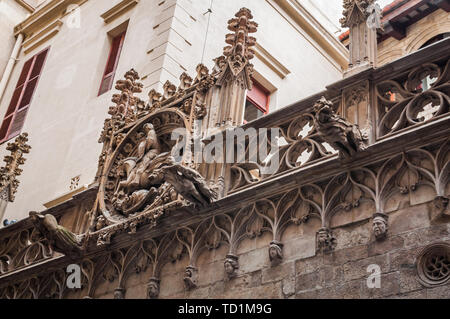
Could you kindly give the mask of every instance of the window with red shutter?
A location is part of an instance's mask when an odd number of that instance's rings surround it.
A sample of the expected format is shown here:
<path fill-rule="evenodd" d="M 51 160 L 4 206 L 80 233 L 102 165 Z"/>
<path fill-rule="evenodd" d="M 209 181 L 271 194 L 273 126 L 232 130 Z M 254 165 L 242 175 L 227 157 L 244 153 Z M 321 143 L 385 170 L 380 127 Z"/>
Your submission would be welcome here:
<path fill-rule="evenodd" d="M 263 86 L 253 79 L 253 89 L 248 91 L 247 96 L 244 115 L 244 123 L 246 123 L 257 119 L 269 113 L 269 109 L 270 97 L 270 92 L 266 89 Z"/>
<path fill-rule="evenodd" d="M 25 63 L 15 89 L 0 129 L 0 144 L 15 137 L 20 134 L 26 118 L 27 113 L 37 86 L 49 49 L 48 48 L 37 54 L 27 61 Z"/>
<path fill-rule="evenodd" d="M 126 32 L 124 32 L 119 35 L 113 38 L 110 51 L 101 83 L 98 95 L 99 96 L 111 90 L 113 83 L 116 70 L 120 56 L 124 41 Z"/>

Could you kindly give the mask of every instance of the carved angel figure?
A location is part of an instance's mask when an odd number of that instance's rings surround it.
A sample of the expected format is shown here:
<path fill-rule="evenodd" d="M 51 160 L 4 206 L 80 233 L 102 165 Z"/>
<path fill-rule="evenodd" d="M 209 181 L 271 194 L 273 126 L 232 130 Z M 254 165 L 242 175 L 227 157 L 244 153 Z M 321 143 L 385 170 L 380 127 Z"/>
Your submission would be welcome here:
<path fill-rule="evenodd" d="M 334 112 L 333 107 L 333 103 L 329 101 L 323 96 L 314 106 L 315 116 L 315 127 L 319 136 L 326 142 L 330 144 L 333 148 L 339 151 L 341 157 L 348 158 L 353 156 L 358 152 L 366 149 L 366 142 L 367 138 L 362 134 L 357 125 L 352 124 Z"/>
<path fill-rule="evenodd" d="M 47 214 L 45 216 L 36 212 L 30 212 L 30 216 L 36 228 L 40 231 L 43 236 L 49 240 L 51 245 L 55 251 L 62 253 L 68 256 L 79 256 L 84 249 L 82 242 L 83 236 L 74 234 L 63 226 L 59 225 L 56 219 L 53 215 Z"/>

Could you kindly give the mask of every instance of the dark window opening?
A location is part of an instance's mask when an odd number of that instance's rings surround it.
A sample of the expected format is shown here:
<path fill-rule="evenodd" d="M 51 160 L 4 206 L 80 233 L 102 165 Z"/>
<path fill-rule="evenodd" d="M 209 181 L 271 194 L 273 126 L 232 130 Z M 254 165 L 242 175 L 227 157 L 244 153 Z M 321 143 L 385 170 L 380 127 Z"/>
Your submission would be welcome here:
<path fill-rule="evenodd" d="M 0 144 L 19 135 L 22 129 L 33 97 L 36 90 L 39 79 L 42 73 L 43 67 L 49 51 L 49 47 L 41 52 L 37 54 L 27 61 L 25 63 L 15 89 L 8 108 L 0 128 Z"/>
<path fill-rule="evenodd" d="M 253 89 L 248 91 L 247 96 L 245 107 L 244 118 L 244 124 L 260 118 L 269 113 L 270 92 L 261 85 L 257 81 L 253 80 Z"/>

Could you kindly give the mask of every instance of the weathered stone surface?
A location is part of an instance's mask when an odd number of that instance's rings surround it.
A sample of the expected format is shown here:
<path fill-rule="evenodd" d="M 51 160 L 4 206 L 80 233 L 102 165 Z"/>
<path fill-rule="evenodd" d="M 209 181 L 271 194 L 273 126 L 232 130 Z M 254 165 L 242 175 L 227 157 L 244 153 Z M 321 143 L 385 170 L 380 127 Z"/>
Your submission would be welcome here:
<path fill-rule="evenodd" d="M 316 271 L 311 273 L 310 273 L 298 276 L 297 275 L 296 282 L 296 291 L 302 291 L 316 289 L 321 289 L 322 285 L 321 274 L 319 270 Z"/>
<path fill-rule="evenodd" d="M 281 280 L 290 276 L 294 276 L 295 272 L 295 264 L 294 262 L 290 262 L 288 263 L 280 264 L 280 265 L 273 267 L 267 268 L 262 270 L 262 283 L 265 283 L 277 281 Z"/>
<path fill-rule="evenodd" d="M 380 241 L 376 241 L 371 242 L 368 246 L 368 255 L 371 256 L 386 254 L 386 253 L 395 251 L 396 250 L 403 248 L 404 244 L 404 240 L 405 239 L 400 236 L 393 236 Z"/>
<path fill-rule="evenodd" d="M 427 205 L 419 205 L 415 206 L 412 206 L 402 209 L 390 214 L 389 221 L 390 226 L 389 231 L 390 235 L 398 234 L 415 229 L 429 227 L 430 223 L 427 207 Z"/>
<path fill-rule="evenodd" d="M 325 254 L 323 258 L 325 264 L 334 265 L 341 265 L 346 262 L 360 260 L 368 257 L 368 246 L 366 245 L 359 246 L 347 248 L 336 250 L 328 254 Z"/>
<path fill-rule="evenodd" d="M 369 274 L 367 270 L 370 265 L 377 265 L 381 268 L 381 272 L 385 273 L 389 271 L 389 261 L 387 253 L 386 255 L 382 255 L 371 257 L 364 259 L 350 262 L 343 264 L 342 269 L 343 267 L 343 277 L 345 282 L 350 281 L 356 279 L 366 278 Z"/>

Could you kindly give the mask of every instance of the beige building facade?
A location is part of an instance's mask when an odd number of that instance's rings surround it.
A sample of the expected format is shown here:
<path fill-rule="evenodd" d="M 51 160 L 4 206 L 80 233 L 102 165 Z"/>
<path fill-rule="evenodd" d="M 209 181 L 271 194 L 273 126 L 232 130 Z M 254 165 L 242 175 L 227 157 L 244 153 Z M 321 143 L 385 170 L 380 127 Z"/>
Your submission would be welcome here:
<path fill-rule="evenodd" d="M 270 93 L 270 113 L 323 89 L 328 85 L 340 79 L 347 60 L 347 51 L 298 1 L 213 1 L 212 13 L 207 13 L 211 1 L 165 0 L 118 1 L 45 1 L 26 19 L 20 19 L 1 30 L 10 30 L 15 23 L 14 35 L 24 34 L 24 41 L 1 101 L 0 116 L 4 117 L 25 62 L 46 48 L 50 48 L 21 131 L 28 132 L 33 149 L 28 158 L 17 200 L 9 205 L 4 217 L 10 219 L 23 219 L 30 210 L 42 210 L 43 205 L 70 193 L 71 179 L 77 179 L 79 188 L 92 183 L 97 169 L 94 165 L 102 149 L 97 141 L 114 89 L 98 97 L 99 89 L 113 37 L 126 30 L 122 49 L 115 74 L 115 81 L 133 66 L 138 72 L 144 84 L 143 99 L 148 99 L 145 95 L 153 88 L 161 92 L 167 79 L 178 85 L 180 75 L 184 72 L 194 75 L 196 65 L 200 60 L 211 69 L 214 64 L 212 60 L 222 48 L 228 18 L 242 6 L 250 8 L 259 24 L 259 34 L 254 63 L 256 72 L 254 76 Z M 13 44 L 13 34 L 7 36 L 10 46 L 2 49 L 2 54 L 8 55 Z M 8 5 L 23 10 L 16 1 L 9 0 Z M 5 155 L 5 142 L 0 155 Z"/>

